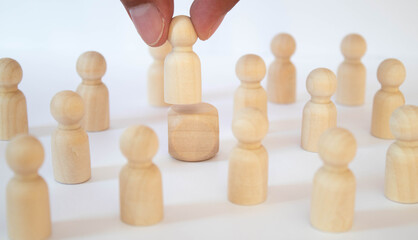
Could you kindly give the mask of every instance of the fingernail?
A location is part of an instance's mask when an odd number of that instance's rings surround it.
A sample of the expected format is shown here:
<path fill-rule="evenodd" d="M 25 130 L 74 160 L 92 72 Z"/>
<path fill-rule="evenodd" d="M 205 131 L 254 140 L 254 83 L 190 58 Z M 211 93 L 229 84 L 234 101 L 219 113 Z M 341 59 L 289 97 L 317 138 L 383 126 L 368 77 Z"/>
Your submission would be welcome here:
<path fill-rule="evenodd" d="M 223 16 L 219 17 L 219 18 L 212 26 L 209 30 L 209 33 L 206 39 L 205 40 L 211 37 L 217 29 L 222 22 L 225 16 L 224 14 Z"/>
<path fill-rule="evenodd" d="M 164 27 L 164 20 L 161 15 L 159 11 L 154 4 L 150 3 L 146 3 L 130 8 L 129 10 L 132 20 L 138 32 L 142 38 L 148 45 L 152 46 L 156 44 L 161 38 L 163 33 Z"/>

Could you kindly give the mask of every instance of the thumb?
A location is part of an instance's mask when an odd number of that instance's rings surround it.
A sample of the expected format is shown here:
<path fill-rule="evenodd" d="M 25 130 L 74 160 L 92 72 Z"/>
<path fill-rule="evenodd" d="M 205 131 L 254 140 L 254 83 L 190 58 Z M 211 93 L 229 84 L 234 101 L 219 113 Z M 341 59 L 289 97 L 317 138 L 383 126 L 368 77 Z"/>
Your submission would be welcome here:
<path fill-rule="evenodd" d="M 173 0 L 121 0 L 137 30 L 141 37 L 145 42 L 147 44 L 154 47 L 159 46 L 166 42 L 167 39 L 169 26 L 172 18 L 174 7 Z"/>
<path fill-rule="evenodd" d="M 232 9 L 239 0 L 195 0 L 192 5 L 190 11 L 191 20 L 200 39 L 202 40 L 206 40 L 212 36 L 221 23 L 226 14 Z"/>

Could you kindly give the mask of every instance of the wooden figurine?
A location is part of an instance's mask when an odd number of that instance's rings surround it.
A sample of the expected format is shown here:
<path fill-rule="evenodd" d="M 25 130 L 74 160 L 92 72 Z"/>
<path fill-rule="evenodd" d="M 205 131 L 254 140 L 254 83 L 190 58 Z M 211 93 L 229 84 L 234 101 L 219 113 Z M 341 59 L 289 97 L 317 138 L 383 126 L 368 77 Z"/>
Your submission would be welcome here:
<path fill-rule="evenodd" d="M 361 59 L 365 53 L 367 48 L 366 42 L 362 36 L 358 34 L 348 34 L 343 40 L 341 44 L 341 51 L 345 59 L 338 68 L 337 77 L 337 81 L 336 102 L 340 104 L 351 106 L 361 105 L 364 104 L 366 81 L 366 69 L 364 65 L 361 61 Z"/>
<path fill-rule="evenodd" d="M 281 104 L 288 104 L 296 102 L 296 69 L 294 65 L 290 60 L 290 58 L 294 53 L 296 48 L 296 44 L 294 38 L 290 34 L 282 33 L 275 36 L 272 41 L 270 46 L 274 56 L 275 56 L 275 60 L 271 64 L 269 67 L 267 79 L 267 90 L 268 100 L 271 102 Z"/>
<path fill-rule="evenodd" d="M 306 104 L 303 110 L 302 128 L 301 137 L 301 147 L 307 151 L 316 152 L 318 151 L 318 142 L 322 133 L 329 128 L 336 126 L 337 112 L 335 105 L 330 99 L 336 88 L 336 77 L 334 73 L 328 69 L 324 68 L 319 68 L 312 71 L 308 76 L 306 84 L 307 89 L 311 96 L 311 100 Z"/>
<path fill-rule="evenodd" d="M 268 179 L 268 153 L 261 143 L 268 131 L 268 121 L 263 113 L 259 110 L 255 108 L 243 108 L 237 112 L 232 124 L 232 129 L 234 136 L 238 139 L 238 143 L 231 152 L 229 160 L 228 187 L 228 198 L 230 202 L 240 205 L 253 205 L 261 203 L 265 201 L 267 197 Z"/>
<path fill-rule="evenodd" d="M 310 219 L 312 226 L 322 231 L 331 232 L 341 232 L 348 231 L 351 227 L 353 222 L 355 201 L 356 184 L 356 180 L 354 175 L 347 165 L 354 159 L 356 153 L 357 147 L 356 141 L 354 137 L 348 130 L 340 128 L 332 128 L 323 133 L 319 141 L 319 154 L 324 164 L 315 174 L 313 182 L 313 188 L 311 204 Z"/>
<path fill-rule="evenodd" d="M 396 59 L 386 59 L 378 66 L 377 77 L 382 87 L 374 96 L 371 129 L 371 134 L 376 137 L 384 139 L 395 139 L 391 132 L 389 124 L 390 117 L 395 109 L 405 104 L 405 99 L 402 93 L 399 89 L 399 87 L 404 81 L 406 77 L 406 71 L 402 62 Z"/>
<path fill-rule="evenodd" d="M 168 38 L 173 48 L 171 52 L 166 57 L 164 65 L 164 90 L 165 102 L 171 104 L 195 104 L 201 102 L 201 65 L 200 60 L 196 53 L 192 49 L 193 45 L 197 40 L 197 35 L 189 17 L 180 15 L 173 18 L 170 25 Z"/>
<path fill-rule="evenodd" d="M 0 61 L 0 140 L 9 140 L 18 134 L 24 133 L 28 133 L 28 124 L 26 100 L 24 94 L 17 88 L 22 79 L 22 69 L 18 62 L 9 58 L 1 58 Z"/>
<path fill-rule="evenodd" d="M 207 160 L 215 156 L 219 149 L 219 127 L 218 112 L 216 108 L 210 104 L 201 102 L 203 103 L 187 105 L 174 105 L 169 109 L 168 116 L 168 136 L 169 152 L 172 157 L 179 160 L 191 162 Z"/>
<path fill-rule="evenodd" d="M 106 62 L 104 58 L 100 53 L 93 51 L 89 51 L 82 54 L 77 61 L 76 68 L 79 75 L 82 79 L 82 83 L 77 87 L 77 93 L 83 98 L 86 110 L 81 125 L 87 131 L 102 131 L 109 128 L 109 93 L 106 85 L 102 82 L 102 78 L 106 71 Z"/>
<path fill-rule="evenodd" d="M 119 177 L 120 191 L 120 214 L 122 222 L 132 225 L 139 226 L 143 226 L 155 224 L 159 222 L 163 219 L 163 206 L 162 183 L 162 179 L 160 171 L 156 165 L 152 161 L 158 149 L 158 140 L 157 136 L 153 130 L 146 126 L 138 125 L 126 129 L 121 136 L 120 141 L 120 148 L 123 155 L 127 158 L 128 162 L 121 170 Z"/>
<path fill-rule="evenodd" d="M 418 106 L 404 105 L 395 110 L 392 115 L 390 121 L 390 127 L 393 135 L 395 136 L 396 140 L 389 148 L 387 152 L 386 159 L 385 186 L 385 195 L 390 200 L 402 203 L 418 203 Z"/>
<path fill-rule="evenodd" d="M 266 73 L 266 66 L 262 58 L 254 54 L 248 54 L 243 56 L 237 61 L 236 66 L 236 74 L 241 82 L 241 84 L 235 92 L 234 97 L 234 117 L 237 112 L 243 108 L 252 107 L 259 109 L 265 116 L 268 120 L 267 111 L 267 94 L 263 87 L 260 84 Z"/>
<path fill-rule="evenodd" d="M 147 85 L 148 89 L 148 101 L 150 105 L 158 107 L 169 106 L 164 100 L 164 60 L 167 55 L 172 49 L 171 45 L 168 41 L 159 47 L 149 47 L 149 51 L 154 59 L 154 61 L 148 70 L 148 81 Z"/>
<path fill-rule="evenodd" d="M 84 115 L 85 111 L 83 100 L 78 94 L 72 91 L 63 91 L 56 94 L 52 99 L 50 107 L 51 113 L 54 118 L 59 124 L 57 128 L 53 133 L 51 139 L 52 162 L 53 166 L 55 180 L 61 183 L 68 184 L 76 184 L 84 182 L 90 179 L 91 175 L 91 169 L 89 143 L 88 135 L 82 127 L 81 128 L 80 122 Z"/>
<path fill-rule="evenodd" d="M 48 187 L 44 179 L 38 174 L 38 170 L 41 166 L 44 160 L 44 150 L 41 143 L 35 137 L 24 134 L 20 134 L 12 139 L 8 145 L 6 151 L 6 157 L 9 167 L 14 171 L 15 175 L 8 183 L 6 192 L 7 216 L 7 226 L 10 239 L 15 240 L 42 240 L 48 238 L 51 234 L 51 224 L 50 209 Z"/>

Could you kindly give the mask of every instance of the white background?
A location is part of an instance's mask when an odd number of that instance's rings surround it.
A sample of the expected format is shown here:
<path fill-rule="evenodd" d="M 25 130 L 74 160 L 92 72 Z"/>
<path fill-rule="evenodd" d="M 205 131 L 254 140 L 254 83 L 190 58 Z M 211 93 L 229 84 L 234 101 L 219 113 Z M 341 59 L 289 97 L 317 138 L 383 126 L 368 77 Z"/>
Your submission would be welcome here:
<path fill-rule="evenodd" d="M 53 226 L 52 239 L 219 239 L 326 239 L 416 239 L 418 234 L 418 206 L 393 203 L 383 196 L 383 183 L 386 149 L 392 141 L 378 139 L 369 135 L 373 94 L 380 88 L 375 75 L 378 64 L 386 58 L 393 57 L 403 61 L 407 69 L 407 78 L 401 88 L 408 104 L 418 105 L 418 14 L 418 2 L 411 0 L 394 1 L 354 0 L 242 1 L 229 13 L 215 35 L 206 42 L 198 41 L 194 48 L 202 63 L 203 99 L 217 107 L 220 115 L 220 151 L 214 159 L 199 163 L 185 163 L 174 160 L 167 153 L 166 109 L 149 107 L 146 98 L 146 71 L 152 61 L 146 45 L 142 42 L 121 3 L 116 0 L 76 0 L 68 1 L 38 0 L 0 1 L 0 57 L 10 57 L 19 61 L 23 69 L 23 80 L 19 87 L 27 97 L 30 133 L 38 137 L 44 145 L 46 157 L 40 173 L 49 184 Z M 362 33 L 369 45 L 363 61 L 368 71 L 366 104 L 361 107 L 344 107 L 338 105 L 338 125 L 352 131 L 358 142 L 357 156 L 350 166 L 357 178 L 356 216 L 352 230 L 342 234 L 323 233 L 312 228 L 309 222 L 309 207 L 312 177 L 321 164 L 317 154 L 306 152 L 299 147 L 302 107 L 309 98 L 305 88 L 306 75 L 316 67 L 327 67 L 334 71 L 342 60 L 339 45 L 342 38 L 350 32 Z M 267 201 L 261 205 L 249 207 L 236 206 L 227 201 L 226 194 L 228 154 L 236 142 L 230 129 L 233 92 L 239 84 L 234 69 L 237 59 L 245 53 L 259 54 L 268 64 L 274 59 L 268 47 L 272 37 L 279 32 L 290 32 L 297 40 L 297 50 L 292 60 L 297 67 L 298 99 L 296 104 L 284 106 L 269 104 L 270 130 L 263 143 L 269 152 L 269 193 Z M 52 173 L 50 146 L 50 135 L 56 124 L 49 111 L 49 103 L 54 94 L 62 90 L 74 90 L 80 81 L 75 70 L 75 63 L 79 55 L 86 50 L 100 51 L 107 60 L 108 70 L 103 79 L 110 92 L 111 130 L 98 133 L 89 133 L 92 164 L 92 180 L 81 185 L 63 185 L 55 182 Z M 118 142 L 123 129 L 134 124 L 146 124 L 157 132 L 160 142 L 160 149 L 154 160 L 162 171 L 165 207 L 165 218 L 161 223 L 150 227 L 131 227 L 119 221 L 119 202 L 118 175 L 120 168 L 126 161 L 120 152 Z M 6 238 L 5 187 L 12 174 L 5 162 L 4 153 L 7 142 L 0 142 L 0 238 Z M 191 1 L 175 1 L 175 15 L 187 14 Z"/>

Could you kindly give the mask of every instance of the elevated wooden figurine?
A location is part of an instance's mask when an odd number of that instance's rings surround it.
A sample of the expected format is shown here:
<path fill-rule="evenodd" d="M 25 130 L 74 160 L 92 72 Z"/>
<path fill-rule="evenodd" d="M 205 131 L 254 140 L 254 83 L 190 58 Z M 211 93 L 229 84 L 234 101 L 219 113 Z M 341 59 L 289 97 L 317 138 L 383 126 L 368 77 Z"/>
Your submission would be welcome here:
<path fill-rule="evenodd" d="M 295 53 L 296 45 L 294 38 L 290 34 L 284 33 L 280 33 L 274 37 L 271 43 L 270 47 L 272 52 L 276 59 L 270 64 L 268 72 L 267 81 L 267 88 L 268 100 L 271 102 L 281 104 L 288 104 L 296 102 L 296 69 L 294 65 L 290 60 L 291 56 Z"/>
<path fill-rule="evenodd" d="M 392 133 L 397 140 L 388 148 L 386 158 L 385 187 L 385 195 L 390 200 L 402 203 L 418 203 L 418 106 L 404 105 L 395 110 L 392 115 L 390 121 L 390 126 Z"/>
<path fill-rule="evenodd" d="M 168 137 L 169 151 L 170 155 L 176 159 L 184 161 L 201 161 L 210 159 L 218 153 L 219 145 L 219 127 L 218 112 L 216 108 L 208 103 L 201 102 L 201 70 L 199 57 L 193 52 L 192 47 L 197 39 L 197 35 L 189 17 L 185 16 L 178 16 L 173 18 L 169 30 L 169 34 L 168 38 L 173 48 L 172 52 L 167 55 L 164 65 L 164 87 L 165 101 L 172 105 L 168 114 Z"/>
<path fill-rule="evenodd" d="M 25 134 L 21 134 L 12 139 L 8 145 L 6 151 L 6 158 L 9 166 L 15 174 L 13 178 L 8 182 L 6 194 L 7 214 L 7 228 L 10 239 L 15 240 L 40 240 L 47 239 L 51 234 L 51 222 L 49 198 L 48 187 L 44 179 L 38 174 L 38 170 L 41 166 L 44 160 L 44 150 L 41 144 L 35 137 Z"/>
<path fill-rule="evenodd" d="M 354 175 L 348 167 L 348 164 L 354 159 L 357 148 L 356 140 L 348 130 L 340 128 L 332 128 L 323 133 L 319 142 L 319 155 L 325 164 L 316 173 L 314 177 L 310 216 L 311 225 L 320 230 L 328 232 L 341 232 L 348 231 L 351 227 L 353 222 L 355 201 L 356 184 L 356 180 Z"/>
<path fill-rule="evenodd" d="M 328 69 L 324 68 L 319 68 L 314 70 L 308 75 L 306 85 L 307 89 L 311 96 L 311 100 L 306 104 L 303 110 L 302 128 L 301 137 L 301 147 L 307 151 L 316 152 L 318 151 L 318 142 L 322 133 L 329 128 L 336 126 L 337 116 L 337 111 L 335 105 L 330 99 L 336 88 L 336 77 L 334 73 Z"/>
<path fill-rule="evenodd" d="M 254 54 L 248 54 L 243 56 L 237 61 L 236 66 L 236 74 L 241 82 L 241 84 L 235 92 L 234 97 L 234 117 L 237 112 L 243 108 L 252 107 L 259 109 L 265 116 L 268 120 L 267 111 L 267 94 L 263 87 L 260 84 L 266 73 L 266 66 L 262 58 Z"/>
<path fill-rule="evenodd" d="M 168 41 L 161 46 L 157 47 L 149 47 L 149 51 L 151 55 L 154 59 L 154 61 L 148 70 L 148 80 L 147 84 L 148 90 L 148 101 L 150 105 L 158 107 L 169 106 L 169 104 L 164 101 L 164 60 L 167 55 L 172 49 L 171 45 Z"/>
<path fill-rule="evenodd" d="M 63 91 L 56 94 L 53 98 L 50 105 L 51 114 L 59 124 L 55 131 L 53 133 L 51 139 L 52 162 L 55 180 L 61 183 L 68 184 L 76 184 L 84 182 L 90 179 L 91 173 L 90 152 L 88 135 L 82 127 L 81 128 L 80 122 L 84 115 L 85 111 L 83 100 L 78 94 L 72 91 Z"/>
<path fill-rule="evenodd" d="M 28 132 L 28 125 L 27 110 L 26 99 L 23 93 L 17 88 L 22 79 L 22 68 L 18 62 L 9 58 L 1 58 L 0 61 L 0 140 L 9 140 L 18 134 Z"/>
<path fill-rule="evenodd" d="M 87 131 L 102 131 L 109 128 L 109 93 L 106 85 L 102 82 L 102 78 L 106 71 L 106 62 L 104 58 L 100 53 L 93 51 L 89 51 L 82 54 L 77 61 L 76 68 L 79 75 L 82 79 L 82 83 L 77 87 L 77 93 L 83 98 L 86 110 L 85 115 L 81 123 L 83 128 Z"/>
<path fill-rule="evenodd" d="M 396 59 L 385 59 L 379 66 L 377 72 L 377 77 L 382 87 L 374 96 L 371 129 L 371 134 L 376 137 L 384 139 L 394 139 L 394 137 L 390 130 L 389 120 L 394 110 L 405 104 L 405 99 L 402 93 L 399 89 L 399 87 L 404 81 L 406 77 L 406 71 L 402 62 Z"/>
<path fill-rule="evenodd" d="M 259 110 L 255 108 L 243 108 L 237 112 L 232 124 L 232 129 L 234 136 L 238 139 L 238 143 L 231 152 L 229 160 L 228 187 L 228 198 L 230 202 L 241 205 L 253 205 L 261 203 L 265 201 L 267 197 L 268 181 L 268 153 L 261 143 L 268 130 L 268 122 L 264 114 Z"/>
<path fill-rule="evenodd" d="M 170 25 L 168 39 L 172 46 L 172 51 L 166 56 L 164 66 L 164 90 L 165 102 L 171 104 L 195 104 L 201 102 L 201 65 L 200 60 L 196 53 L 193 50 L 193 45 L 197 40 L 197 35 L 189 17 L 181 15 L 173 18 Z"/>
<path fill-rule="evenodd" d="M 364 65 L 361 61 L 361 59 L 365 53 L 367 48 L 366 42 L 362 36 L 358 34 L 348 34 L 343 40 L 341 44 L 341 51 L 345 59 L 340 65 L 337 72 L 337 81 L 336 102 L 340 104 L 352 106 L 360 105 L 364 104 L 366 81 L 366 69 Z"/>
<path fill-rule="evenodd" d="M 146 126 L 141 125 L 129 127 L 125 130 L 121 136 L 120 141 L 120 148 L 123 155 L 127 158 L 128 162 L 122 169 L 119 176 L 120 192 L 120 212 L 121 220 L 129 225 L 143 226 L 155 224 L 163 219 L 163 206 L 162 183 L 161 173 L 156 165 L 152 161 L 158 149 L 158 138 L 154 131 Z"/>

